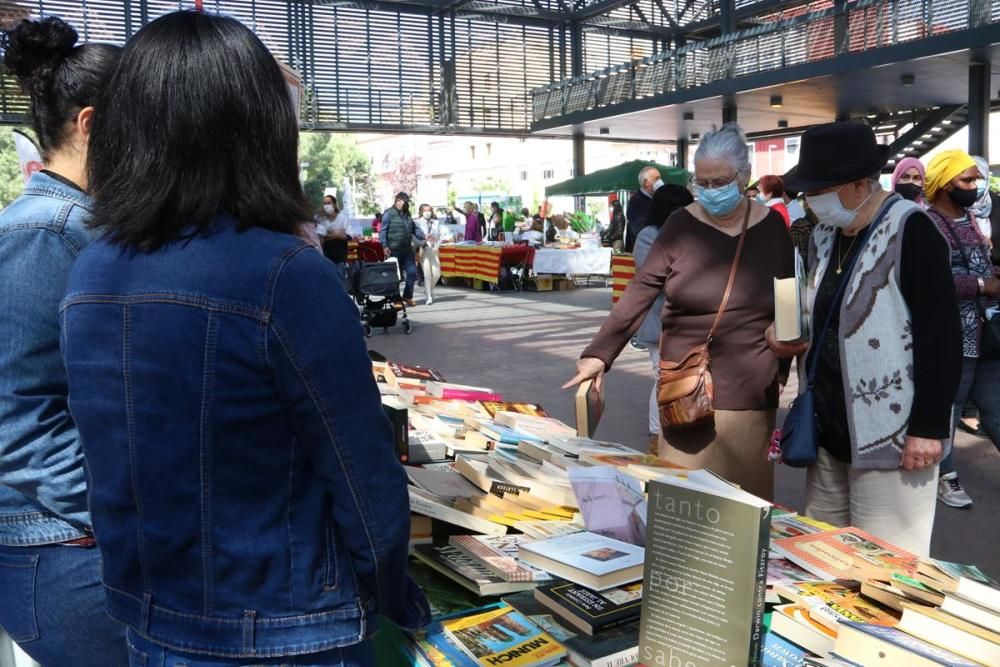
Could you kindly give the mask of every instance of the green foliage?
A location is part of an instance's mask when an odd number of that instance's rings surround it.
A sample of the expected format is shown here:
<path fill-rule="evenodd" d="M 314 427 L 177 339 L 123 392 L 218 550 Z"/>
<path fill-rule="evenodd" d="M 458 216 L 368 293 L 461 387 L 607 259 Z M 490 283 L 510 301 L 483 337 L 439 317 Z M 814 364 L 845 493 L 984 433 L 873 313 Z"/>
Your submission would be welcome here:
<path fill-rule="evenodd" d="M 342 188 L 344 177 L 348 177 L 353 182 L 355 207 L 357 215 L 372 215 L 378 210 L 375 192 L 375 178 L 369 157 L 359 148 L 354 135 L 323 133 L 301 133 L 299 155 L 305 171 L 304 190 L 311 204 L 319 210 L 326 187 Z"/>
<path fill-rule="evenodd" d="M 581 234 L 593 231 L 596 223 L 595 219 L 589 215 L 583 212 L 576 212 L 567 216 L 571 228 L 576 232 Z"/>
<path fill-rule="evenodd" d="M 1000 193 L 1000 177 L 994 176 L 990 176 L 989 189 L 995 193 Z"/>
<path fill-rule="evenodd" d="M 7 206 L 23 191 L 23 179 L 20 169 L 18 157 L 14 145 L 11 127 L 0 127 L 0 208 Z"/>

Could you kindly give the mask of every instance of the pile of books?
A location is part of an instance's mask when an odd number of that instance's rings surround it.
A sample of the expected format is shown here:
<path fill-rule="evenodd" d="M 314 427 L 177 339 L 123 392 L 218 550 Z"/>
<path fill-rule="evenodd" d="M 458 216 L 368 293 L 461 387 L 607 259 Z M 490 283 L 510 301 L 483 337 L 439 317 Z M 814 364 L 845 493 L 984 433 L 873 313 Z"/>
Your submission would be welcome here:
<path fill-rule="evenodd" d="M 854 527 L 838 528 L 786 513 L 772 522 L 772 552 L 779 560 L 774 572 L 773 589 L 784 602 L 773 607 L 770 629 L 776 655 L 787 657 L 791 645 L 800 661 L 787 664 L 826 665 L 884 665 L 888 667 L 908 667 L 912 665 L 1000 665 L 1000 588 L 975 566 L 918 557 Z"/>
<path fill-rule="evenodd" d="M 489 387 L 449 384 L 438 370 L 374 359 L 373 368 L 410 482 L 411 526 L 411 573 L 426 593 L 436 620 L 427 628 L 408 634 L 400 649 L 407 663 L 438 667 L 482 665 L 608 667 L 628 665 L 812 665 L 908 667 L 912 665 L 1000 665 L 1000 589 L 975 566 L 919 558 L 857 528 L 832 526 L 766 502 L 703 470 L 687 470 L 621 445 L 592 439 L 594 406 L 583 392 L 577 408 L 585 413 L 574 427 L 553 418 L 539 404 L 509 401 Z"/>

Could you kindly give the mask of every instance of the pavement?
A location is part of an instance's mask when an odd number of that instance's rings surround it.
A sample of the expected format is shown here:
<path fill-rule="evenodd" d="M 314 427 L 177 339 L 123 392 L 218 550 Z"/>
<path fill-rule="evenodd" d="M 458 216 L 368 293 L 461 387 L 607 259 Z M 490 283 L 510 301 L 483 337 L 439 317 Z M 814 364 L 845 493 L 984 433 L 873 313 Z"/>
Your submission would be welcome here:
<path fill-rule="evenodd" d="M 424 306 L 422 289 L 416 289 L 417 306 L 408 310 L 415 329 L 408 337 L 398 325 L 385 333 L 377 329 L 367 344 L 392 360 L 437 368 L 451 382 L 490 387 L 503 394 L 505 400 L 540 403 L 552 416 L 572 424 L 574 420 L 574 391 L 560 388 L 574 373 L 575 360 L 602 323 L 611 306 L 611 288 L 596 286 L 564 291 L 492 293 L 459 288 L 436 287 L 434 305 Z M 971 509 L 953 509 L 938 503 L 931 554 L 942 559 L 975 564 L 1000 581 L 1000 455 L 990 441 L 959 432 L 957 439 L 957 466 L 961 479 L 975 503 Z M 645 451 L 648 440 L 648 403 L 653 381 L 647 353 L 627 345 L 606 379 L 607 405 L 596 438 L 617 442 Z M 804 501 L 804 471 L 779 465 L 776 476 L 776 502 L 801 511 Z M 793 379 L 782 397 L 778 423 L 798 388 Z"/>

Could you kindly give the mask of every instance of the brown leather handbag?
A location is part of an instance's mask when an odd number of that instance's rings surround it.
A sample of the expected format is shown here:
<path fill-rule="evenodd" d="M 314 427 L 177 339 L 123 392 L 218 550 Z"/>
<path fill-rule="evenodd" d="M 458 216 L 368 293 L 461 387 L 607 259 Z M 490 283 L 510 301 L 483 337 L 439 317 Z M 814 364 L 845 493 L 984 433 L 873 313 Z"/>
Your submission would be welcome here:
<path fill-rule="evenodd" d="M 660 360 L 657 395 L 662 431 L 668 427 L 679 428 L 699 426 L 714 421 L 714 393 L 709 349 L 729 300 L 742 253 L 752 206 L 748 204 L 739 240 L 722 301 L 712 326 L 704 343 L 693 348 L 678 362 Z M 660 348 L 662 357 L 663 339 L 661 335 Z"/>

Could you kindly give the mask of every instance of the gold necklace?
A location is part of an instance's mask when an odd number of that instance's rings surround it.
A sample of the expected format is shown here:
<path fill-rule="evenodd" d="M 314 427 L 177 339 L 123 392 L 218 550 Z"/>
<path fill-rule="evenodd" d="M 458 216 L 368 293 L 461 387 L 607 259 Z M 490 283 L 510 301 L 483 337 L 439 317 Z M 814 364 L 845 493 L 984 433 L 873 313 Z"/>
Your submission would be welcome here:
<path fill-rule="evenodd" d="M 842 274 L 843 263 L 846 258 L 850 256 L 850 253 L 857 238 L 857 235 L 853 236 L 847 250 L 846 256 L 841 254 L 841 239 L 843 235 L 842 233 L 838 233 L 837 240 L 837 249 L 838 263 L 836 273 L 838 275 Z"/>

